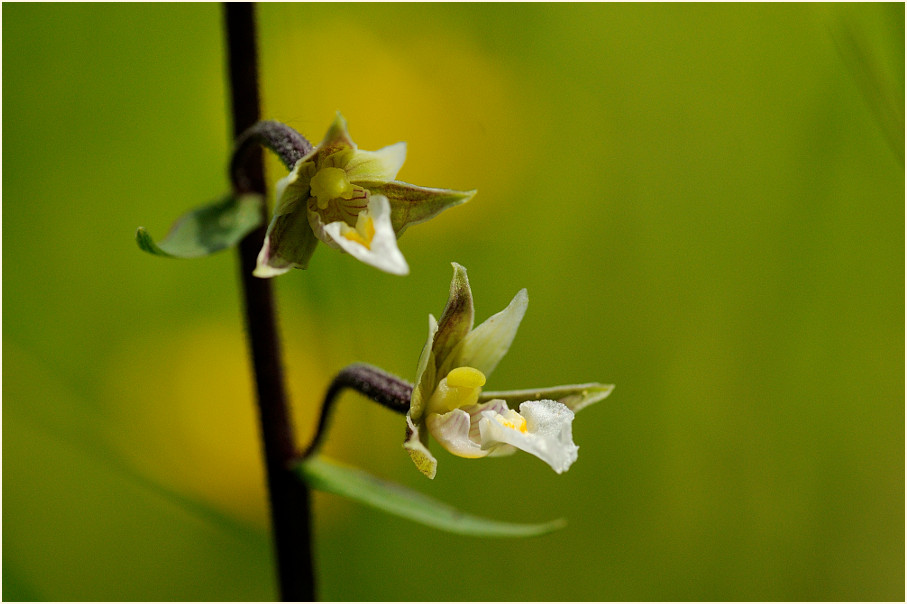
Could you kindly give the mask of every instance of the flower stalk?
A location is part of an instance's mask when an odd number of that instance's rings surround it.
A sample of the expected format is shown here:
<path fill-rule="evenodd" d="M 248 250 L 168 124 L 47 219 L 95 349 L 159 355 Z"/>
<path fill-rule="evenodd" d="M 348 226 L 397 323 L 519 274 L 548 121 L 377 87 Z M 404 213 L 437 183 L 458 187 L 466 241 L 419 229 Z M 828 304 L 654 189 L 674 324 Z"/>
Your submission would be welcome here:
<path fill-rule="evenodd" d="M 298 161 L 313 150 L 311 143 L 297 131 L 283 123 L 271 120 L 267 120 L 255 123 L 238 135 L 230 165 L 230 177 L 234 190 L 238 192 L 248 192 L 253 185 L 246 173 L 248 161 L 252 153 L 259 153 L 262 146 L 274 152 L 281 160 L 288 170 L 292 170 Z"/>
<path fill-rule="evenodd" d="M 347 389 L 356 391 L 383 406 L 391 410 L 404 415 L 409 411 L 413 385 L 395 376 L 375 367 L 361 363 L 348 366 L 335 376 L 325 395 L 315 436 L 307 449 L 302 456 L 304 460 L 316 452 L 326 436 L 327 427 L 334 403 L 341 392 Z"/>
<path fill-rule="evenodd" d="M 240 265 L 247 331 L 255 380 L 275 547 L 280 597 L 285 601 L 313 601 L 315 597 L 310 520 L 310 493 L 307 485 L 296 477 L 290 467 L 296 456 L 296 446 L 291 422 L 281 359 L 273 293 L 270 282 L 251 276 L 266 232 L 263 226 L 245 237 L 239 245 Z M 260 116 L 254 10 L 254 4 L 224 3 L 225 10 L 234 138 L 258 122 Z M 261 149 L 246 148 L 243 154 L 242 171 L 245 191 L 265 195 Z M 267 216 L 263 215 L 262 225 L 267 224 Z"/>

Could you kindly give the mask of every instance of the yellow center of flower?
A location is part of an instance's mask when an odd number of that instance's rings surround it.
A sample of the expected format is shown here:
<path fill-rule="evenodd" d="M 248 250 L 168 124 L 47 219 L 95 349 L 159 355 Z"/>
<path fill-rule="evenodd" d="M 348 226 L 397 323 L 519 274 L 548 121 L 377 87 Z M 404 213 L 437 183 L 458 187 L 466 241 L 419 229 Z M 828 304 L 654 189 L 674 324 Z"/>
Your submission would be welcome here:
<path fill-rule="evenodd" d="M 486 382 L 486 378 L 482 372 L 472 367 L 461 367 L 451 370 L 447 376 L 447 382 L 448 386 L 466 388 L 481 388 Z"/>
<path fill-rule="evenodd" d="M 486 378 L 482 372 L 474 368 L 465 366 L 453 369 L 439 384 L 431 396 L 427 406 L 428 413 L 445 413 L 452 410 L 471 406 L 477 403 L 481 388 L 485 384 Z"/>
<path fill-rule="evenodd" d="M 349 199 L 354 191 L 354 187 L 349 181 L 347 174 L 344 169 L 332 167 L 325 167 L 320 170 L 311 178 L 310 183 L 311 195 L 317 199 L 317 205 L 319 209 L 325 209 L 331 200 L 338 198 L 342 198 Z"/>
<path fill-rule="evenodd" d="M 349 240 L 356 242 L 370 250 L 375 233 L 374 219 L 363 211 L 358 216 L 355 228 L 347 226 L 346 224 L 341 224 L 341 232 L 342 236 Z"/>
<path fill-rule="evenodd" d="M 513 410 L 510 410 L 507 417 L 498 413 L 495 417 L 495 420 L 503 426 L 523 433 L 527 433 L 527 423 L 526 419 Z"/>

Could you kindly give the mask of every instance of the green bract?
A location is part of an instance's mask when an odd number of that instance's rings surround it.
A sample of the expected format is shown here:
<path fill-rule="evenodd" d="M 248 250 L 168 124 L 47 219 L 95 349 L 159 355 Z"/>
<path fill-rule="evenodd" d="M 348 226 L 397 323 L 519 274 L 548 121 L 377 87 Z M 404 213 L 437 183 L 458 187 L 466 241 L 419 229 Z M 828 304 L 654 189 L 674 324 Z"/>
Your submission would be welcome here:
<path fill-rule="evenodd" d="M 468 201 L 475 193 L 419 187 L 394 180 L 405 159 L 407 145 L 400 143 L 372 152 L 359 150 L 349 136 L 345 120 L 339 113 L 322 142 L 297 162 L 289 175 L 278 183 L 276 189 L 276 205 L 254 273 L 257 277 L 273 277 L 294 268 L 306 268 L 318 240 L 350 254 L 361 261 L 392 274 L 408 274 L 408 266 L 395 241 L 408 226 L 428 220 L 445 209 Z"/>
<path fill-rule="evenodd" d="M 485 380 L 508 350 L 527 308 L 528 296 L 525 289 L 518 292 L 508 307 L 473 329 L 473 302 L 465 268 L 453 262 L 454 273 L 448 301 L 439 322 L 429 315 L 429 336 L 420 356 L 407 422 L 407 433 L 404 445 L 418 468 L 429 478 L 435 477 L 437 461 L 428 449 L 429 433 L 449 452 L 462 457 L 473 458 L 511 454 L 520 449 L 539 457 L 559 473 L 566 471 L 576 459 L 578 447 L 572 442 L 572 423 L 575 412 L 608 396 L 614 386 L 596 383 L 562 386 L 542 389 L 481 393 Z M 518 405 L 519 412 L 509 407 Z"/>
<path fill-rule="evenodd" d="M 262 223 L 261 210 L 263 200 L 261 196 L 255 194 L 229 195 L 211 204 L 194 209 L 181 216 L 172 226 L 167 236 L 156 244 L 143 226 L 136 231 L 136 241 L 142 250 L 155 255 L 178 258 L 191 258 L 202 257 L 236 245 L 250 232 L 257 228 Z"/>

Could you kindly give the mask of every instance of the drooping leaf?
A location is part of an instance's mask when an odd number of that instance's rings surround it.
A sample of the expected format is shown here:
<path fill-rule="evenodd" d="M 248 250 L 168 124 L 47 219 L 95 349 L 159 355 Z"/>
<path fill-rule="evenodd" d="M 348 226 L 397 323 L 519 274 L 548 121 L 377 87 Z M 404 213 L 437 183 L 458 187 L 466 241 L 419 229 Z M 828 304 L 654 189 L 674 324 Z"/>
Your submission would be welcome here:
<path fill-rule="evenodd" d="M 300 463 L 297 467 L 298 474 L 313 488 L 346 497 L 375 508 L 437 529 L 464 535 L 486 537 L 526 537 L 542 535 L 564 527 L 566 523 L 563 518 L 540 524 L 525 524 L 505 522 L 482 518 L 466 514 L 448 505 L 396 484 L 382 480 L 361 470 L 340 464 L 320 456 L 315 456 Z"/>
<path fill-rule="evenodd" d="M 136 241 L 142 250 L 155 255 L 178 258 L 192 258 L 203 257 L 226 248 L 234 247 L 244 236 L 262 224 L 261 206 L 264 200 L 261 196 L 253 194 L 236 196 L 229 195 L 211 204 L 191 210 L 182 216 L 175 222 L 167 236 L 156 244 L 144 227 L 138 227 L 136 234 Z"/>

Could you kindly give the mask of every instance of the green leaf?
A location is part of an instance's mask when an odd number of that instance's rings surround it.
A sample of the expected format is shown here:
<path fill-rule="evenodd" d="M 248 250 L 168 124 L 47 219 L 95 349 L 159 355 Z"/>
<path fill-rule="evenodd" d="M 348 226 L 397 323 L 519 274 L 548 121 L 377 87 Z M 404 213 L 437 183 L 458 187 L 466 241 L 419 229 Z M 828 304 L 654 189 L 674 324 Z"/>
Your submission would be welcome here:
<path fill-rule="evenodd" d="M 298 473 L 312 488 L 343 496 L 375 508 L 437 529 L 464 535 L 488 537 L 526 537 L 542 535 L 564 527 L 567 523 L 562 519 L 540 524 L 525 524 L 502 522 L 468 515 L 448 505 L 396 484 L 382 480 L 358 469 L 343 465 L 317 455 L 302 462 L 297 467 Z"/>
<path fill-rule="evenodd" d="M 262 224 L 262 197 L 254 194 L 237 196 L 229 195 L 213 203 L 193 210 L 185 214 L 176 221 L 168 234 L 163 240 L 156 244 L 144 227 L 138 227 L 136 234 L 136 241 L 142 250 L 155 255 L 178 258 L 190 258 L 203 257 L 226 248 L 235 246 L 242 238 Z"/>

